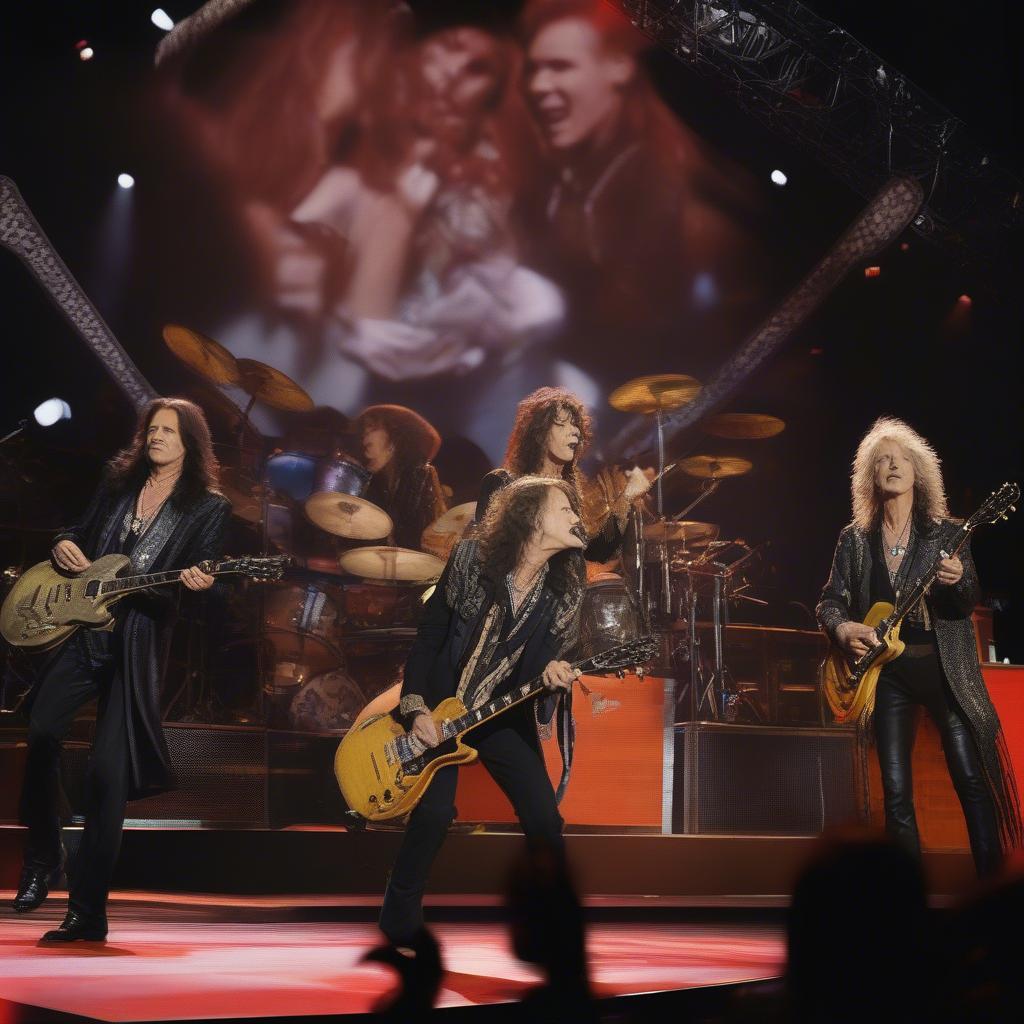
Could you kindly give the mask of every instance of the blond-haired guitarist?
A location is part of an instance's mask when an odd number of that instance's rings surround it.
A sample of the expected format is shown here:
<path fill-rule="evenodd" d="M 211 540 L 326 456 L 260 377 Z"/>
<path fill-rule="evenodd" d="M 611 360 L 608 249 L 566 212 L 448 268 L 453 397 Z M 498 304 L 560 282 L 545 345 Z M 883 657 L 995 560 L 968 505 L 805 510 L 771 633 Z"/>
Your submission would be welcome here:
<path fill-rule="evenodd" d="M 969 546 L 958 538 L 961 526 L 949 517 L 938 457 L 926 440 L 900 419 L 884 418 L 877 421 L 858 445 L 851 482 L 854 520 L 841 532 L 830 575 L 817 606 L 818 625 L 853 661 L 880 642 L 877 631 L 863 622 L 872 606 L 882 602 L 894 605 L 915 590 L 915 583 L 935 571 L 935 582 L 903 618 L 899 634 L 905 650 L 882 667 L 874 696 L 874 730 L 882 779 L 887 832 L 917 856 L 921 853 L 913 800 L 911 761 L 919 705 L 924 707 L 940 732 L 949 771 L 963 809 L 976 869 L 984 877 L 999 869 L 1005 849 L 1020 841 L 1021 825 L 1015 785 L 1000 726 L 982 677 L 970 618 L 980 590 Z M 949 556 L 959 542 L 963 557 Z"/>

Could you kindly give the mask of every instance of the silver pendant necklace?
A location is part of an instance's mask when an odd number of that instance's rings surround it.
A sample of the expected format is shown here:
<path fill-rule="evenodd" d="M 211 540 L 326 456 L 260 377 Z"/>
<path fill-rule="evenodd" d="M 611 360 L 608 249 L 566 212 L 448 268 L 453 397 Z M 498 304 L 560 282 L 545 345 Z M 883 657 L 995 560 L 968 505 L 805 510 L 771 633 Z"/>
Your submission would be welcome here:
<path fill-rule="evenodd" d="M 907 547 L 902 542 L 910 524 L 911 516 L 908 515 L 903 528 L 894 544 L 889 549 L 890 555 L 894 558 L 900 557 L 906 553 Z M 885 525 L 883 520 L 883 526 Z M 890 533 L 894 532 L 890 530 Z"/>

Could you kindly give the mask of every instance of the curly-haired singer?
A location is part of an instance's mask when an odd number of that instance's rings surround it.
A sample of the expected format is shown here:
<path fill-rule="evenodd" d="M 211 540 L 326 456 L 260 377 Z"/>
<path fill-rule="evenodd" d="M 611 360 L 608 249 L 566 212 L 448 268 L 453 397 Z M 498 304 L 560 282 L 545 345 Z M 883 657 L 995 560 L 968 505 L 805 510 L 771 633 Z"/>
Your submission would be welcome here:
<path fill-rule="evenodd" d="M 883 667 L 876 689 L 873 724 L 881 770 L 887 831 L 919 858 L 920 844 L 913 802 L 911 759 L 919 704 L 924 707 L 939 729 L 948 767 L 965 816 L 975 866 L 980 876 L 992 875 L 1001 865 L 1003 848 L 1020 843 L 1021 825 L 1016 790 L 1001 728 L 981 674 L 970 616 L 979 595 L 978 580 L 968 546 L 961 557 L 948 557 L 958 526 L 949 516 L 938 456 L 928 442 L 903 421 L 889 417 L 877 420 L 858 446 L 851 480 L 853 521 L 841 531 L 830 576 L 817 607 L 818 624 L 848 655 L 859 657 L 878 641 L 872 628 L 862 622 L 874 602 L 896 603 L 895 596 L 938 563 L 937 580 L 924 599 L 904 619 L 900 633 L 906 651 Z"/>
<path fill-rule="evenodd" d="M 587 560 L 604 563 L 618 552 L 631 503 L 648 491 L 650 484 L 640 469 L 635 469 L 626 474 L 625 486 L 620 489 L 612 472 L 603 472 L 592 482 L 585 479 L 579 468 L 579 462 L 592 440 L 591 421 L 584 405 L 577 396 L 564 388 L 541 387 L 519 402 L 503 466 L 487 474 L 480 485 L 475 519 L 482 521 L 493 496 L 513 480 L 526 474 L 565 480 L 577 491 L 588 535 Z"/>
<path fill-rule="evenodd" d="M 467 743 L 479 751 L 481 761 L 509 798 L 528 839 L 562 851 L 561 818 L 556 805 L 566 782 L 571 750 L 563 747 L 563 776 L 558 795 L 552 789 L 539 744 L 538 723 L 550 721 L 564 690 L 569 692 L 575 673 L 564 657 L 577 641 L 585 575 L 582 553 L 584 538 L 575 492 L 567 482 L 526 476 L 504 488 L 491 505 L 478 538 L 459 542 L 427 606 L 404 671 L 399 712 L 417 739 L 428 747 L 439 741 L 429 710 L 447 697 L 457 696 L 470 710 L 542 674 L 551 696 L 512 709 L 467 734 Z M 422 897 L 429 870 L 453 817 L 458 767 L 441 767 L 410 819 L 385 892 L 380 927 L 390 941 L 406 945 L 422 925 Z"/>
<path fill-rule="evenodd" d="M 62 867 L 63 855 L 58 808 L 60 746 L 80 706 L 99 698 L 95 737 L 87 781 L 85 828 L 71 878 L 69 909 L 62 926 L 45 934 L 44 941 L 104 940 L 107 932 L 106 901 L 121 839 L 126 801 L 164 791 L 172 785 L 169 757 L 161 726 L 159 695 L 176 607 L 174 590 L 152 588 L 118 603 L 113 631 L 79 630 L 44 664 L 32 692 L 26 765 L 20 817 L 29 830 L 24 865 L 14 907 L 19 913 L 33 910 L 47 898 L 49 878 Z M 128 555 L 136 571 L 153 574 L 184 566 L 180 581 L 193 592 L 211 588 L 215 579 L 198 568 L 199 562 L 220 557 L 230 504 L 216 489 L 217 464 L 202 409 L 183 398 L 158 398 L 149 403 L 140 415 L 131 444 L 109 461 L 104 479 L 80 522 L 58 535 L 51 556 L 67 572 L 82 572 L 98 557 L 118 553 Z"/>

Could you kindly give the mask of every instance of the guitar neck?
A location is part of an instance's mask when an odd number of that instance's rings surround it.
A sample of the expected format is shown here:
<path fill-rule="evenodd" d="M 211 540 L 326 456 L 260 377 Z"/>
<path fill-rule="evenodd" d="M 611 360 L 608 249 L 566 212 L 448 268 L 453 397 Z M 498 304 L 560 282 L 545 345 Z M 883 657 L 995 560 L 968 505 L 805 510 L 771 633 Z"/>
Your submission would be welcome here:
<path fill-rule="evenodd" d="M 898 598 L 897 608 L 892 617 L 891 626 L 899 623 L 922 598 L 937 577 L 938 567 L 936 563 L 927 574 L 918 580 L 909 594 L 903 598 Z M 966 543 L 972 530 L 966 527 L 961 527 L 961 535 L 957 543 L 949 553 L 950 557 L 959 553 Z"/>
<path fill-rule="evenodd" d="M 495 698 L 478 708 L 468 711 L 463 715 L 444 724 L 443 738 L 450 738 L 460 734 L 536 696 L 545 690 L 543 676 L 539 676 L 502 696 Z M 572 668 L 584 674 L 592 668 L 592 658 L 573 664 Z"/>
<path fill-rule="evenodd" d="M 102 583 L 99 589 L 99 593 L 105 595 L 115 594 L 120 596 L 130 592 L 171 583 L 180 582 L 182 569 L 171 571 L 135 576 L 112 579 Z M 208 574 L 215 576 L 228 574 L 231 570 L 214 570 Z"/>

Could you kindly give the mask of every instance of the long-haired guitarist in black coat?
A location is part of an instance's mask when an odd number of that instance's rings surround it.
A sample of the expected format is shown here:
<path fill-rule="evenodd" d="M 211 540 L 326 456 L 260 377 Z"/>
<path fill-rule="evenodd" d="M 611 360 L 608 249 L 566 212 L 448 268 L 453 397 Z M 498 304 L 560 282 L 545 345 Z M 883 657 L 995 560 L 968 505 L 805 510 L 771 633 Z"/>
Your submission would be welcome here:
<path fill-rule="evenodd" d="M 116 605 L 115 627 L 110 631 L 80 629 L 43 664 L 32 694 L 26 767 L 20 817 L 29 830 L 23 870 L 14 906 L 19 913 L 36 909 L 47 896 L 49 879 L 62 868 L 63 854 L 58 813 L 60 746 L 80 706 L 98 697 L 96 731 L 87 779 L 85 826 L 81 845 L 70 876 L 69 910 L 61 927 L 45 934 L 44 941 L 103 940 L 107 934 L 106 901 L 121 839 L 126 801 L 166 790 L 171 784 L 169 757 L 160 721 L 159 694 L 176 606 L 176 587 L 141 591 Z M 118 553 L 129 555 L 134 571 L 146 574 L 182 568 L 181 583 L 193 592 L 210 588 L 215 579 L 198 568 L 199 562 L 220 557 L 230 505 L 216 490 L 216 463 L 206 420 L 199 406 L 181 398 L 156 398 L 140 414 L 132 443 L 109 461 L 103 481 L 80 522 L 57 536 L 52 552 L 54 563 L 70 573 L 82 572 L 98 557 Z"/>
<path fill-rule="evenodd" d="M 415 738 L 427 748 L 439 742 L 429 710 L 445 698 L 457 696 L 470 710 L 528 681 L 542 676 L 552 696 L 516 707 L 467 733 L 466 743 L 479 751 L 480 760 L 509 798 L 528 839 L 562 851 L 561 816 L 540 748 L 537 724 L 550 721 L 560 698 L 570 688 L 576 673 L 563 658 L 577 642 L 585 577 L 582 552 L 585 542 L 575 491 L 567 481 L 524 477 L 503 488 L 492 501 L 478 539 L 460 541 L 427 605 L 405 668 L 399 712 Z M 407 944 L 423 925 L 422 898 L 428 873 L 453 818 L 458 767 L 452 764 L 440 769 L 412 814 L 387 886 L 380 919 L 381 929 L 394 944 Z"/>
<path fill-rule="evenodd" d="M 886 828 L 890 835 L 920 858 L 920 843 L 914 808 L 911 763 L 919 705 L 924 707 L 940 732 L 947 765 L 964 813 L 978 875 L 992 875 L 1001 865 L 1003 849 L 1020 843 L 1021 825 L 1016 789 L 1002 731 L 982 676 L 970 617 L 979 595 L 978 580 L 968 546 L 963 548 L 963 557 L 950 556 L 959 527 L 949 516 L 938 456 L 928 442 L 907 424 L 895 418 L 879 419 L 859 443 L 851 478 L 853 521 L 841 532 L 831 572 L 817 608 L 818 625 L 850 656 L 857 659 L 878 641 L 873 628 L 862 622 L 873 603 L 896 603 L 896 596 L 937 565 L 936 583 L 904 620 L 899 635 L 906 646 L 902 655 L 884 665 L 876 687 L 873 723 L 883 787 Z"/>

